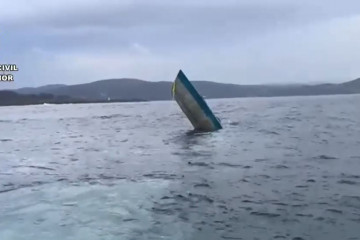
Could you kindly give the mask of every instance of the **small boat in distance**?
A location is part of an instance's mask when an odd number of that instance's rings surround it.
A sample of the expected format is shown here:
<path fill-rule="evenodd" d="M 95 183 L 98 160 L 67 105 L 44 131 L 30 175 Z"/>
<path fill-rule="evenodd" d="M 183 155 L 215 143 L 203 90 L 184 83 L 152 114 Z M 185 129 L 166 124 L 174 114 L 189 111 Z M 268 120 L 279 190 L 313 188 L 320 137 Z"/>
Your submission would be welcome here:
<path fill-rule="evenodd" d="M 172 86 L 172 95 L 178 104 L 193 126 L 197 131 L 214 131 L 218 130 L 222 128 L 221 124 L 219 120 L 213 113 L 205 101 L 203 97 L 199 94 L 195 88 L 187 78 L 184 73 L 180 70 Z"/>

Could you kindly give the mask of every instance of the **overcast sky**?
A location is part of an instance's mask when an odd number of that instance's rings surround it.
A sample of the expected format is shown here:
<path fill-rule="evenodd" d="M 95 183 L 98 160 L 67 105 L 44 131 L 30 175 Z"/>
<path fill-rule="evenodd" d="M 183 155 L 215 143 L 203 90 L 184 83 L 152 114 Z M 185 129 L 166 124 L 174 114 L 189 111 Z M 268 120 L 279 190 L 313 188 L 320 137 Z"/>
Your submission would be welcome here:
<path fill-rule="evenodd" d="M 280 83 L 340 82 L 360 77 L 360 0 L 354 0 L 215 0 L 32 0 L 0 0 L 2 8 L 0 16 L 0 63 L 17 63 L 19 71 L 15 76 L 13 87 L 35 86 L 58 83 L 73 84 L 89 82 L 102 79 L 130 77 L 153 81 L 173 81 L 180 68 L 193 80 L 205 80 L 243 84 Z M 1 83 L 0 88 L 9 88 L 10 84 Z"/>

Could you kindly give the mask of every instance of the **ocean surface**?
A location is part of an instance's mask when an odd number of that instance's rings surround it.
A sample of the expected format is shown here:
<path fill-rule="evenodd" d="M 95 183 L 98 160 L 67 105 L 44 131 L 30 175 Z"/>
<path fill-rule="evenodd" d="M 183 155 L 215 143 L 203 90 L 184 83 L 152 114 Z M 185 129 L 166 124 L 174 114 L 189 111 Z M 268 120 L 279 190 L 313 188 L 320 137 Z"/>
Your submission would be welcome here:
<path fill-rule="evenodd" d="M 196 240 L 227 239 L 353 240 L 360 239 L 360 95 L 342 96 L 257 98 L 206 100 L 222 122 L 224 129 L 211 133 L 194 133 L 187 119 L 174 101 L 164 102 L 22 106 L 0 108 L 0 240 L 130 240 L 143 239 Z"/>

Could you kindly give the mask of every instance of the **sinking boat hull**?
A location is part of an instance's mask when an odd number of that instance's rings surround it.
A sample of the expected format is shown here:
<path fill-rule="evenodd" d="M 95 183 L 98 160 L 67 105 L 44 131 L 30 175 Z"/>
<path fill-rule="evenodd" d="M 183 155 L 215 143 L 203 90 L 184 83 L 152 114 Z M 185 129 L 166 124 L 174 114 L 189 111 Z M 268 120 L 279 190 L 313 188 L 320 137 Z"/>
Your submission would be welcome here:
<path fill-rule="evenodd" d="M 172 91 L 173 97 L 176 101 L 195 129 L 199 131 L 214 131 L 218 130 L 222 128 L 221 123 L 208 106 L 205 101 L 187 78 L 184 73 L 180 70 L 173 84 Z"/>

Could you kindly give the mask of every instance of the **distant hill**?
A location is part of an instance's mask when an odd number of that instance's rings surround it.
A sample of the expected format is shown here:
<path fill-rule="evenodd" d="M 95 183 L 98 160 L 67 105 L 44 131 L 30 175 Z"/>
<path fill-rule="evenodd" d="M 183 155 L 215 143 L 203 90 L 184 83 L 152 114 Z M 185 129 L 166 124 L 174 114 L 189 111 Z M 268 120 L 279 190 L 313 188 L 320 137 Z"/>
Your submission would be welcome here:
<path fill-rule="evenodd" d="M 56 95 L 68 95 L 66 96 L 82 99 L 92 99 L 98 100 L 111 98 L 112 99 L 118 98 L 125 99 L 134 99 L 159 100 L 170 99 L 171 82 L 149 82 L 137 79 L 122 78 L 124 79 L 110 79 L 97 81 L 89 83 L 65 86 L 60 86 L 56 88 L 45 89 L 41 88 L 34 88 L 29 91 L 26 89 L 21 89 L 21 93 L 29 94 L 30 93 L 48 93 Z"/>
<path fill-rule="evenodd" d="M 24 88 L 16 90 L 19 93 L 34 94 L 47 93 L 55 95 L 66 95 L 73 98 L 99 100 L 110 98 L 113 99 L 133 99 L 158 100 L 171 100 L 171 88 L 172 82 L 151 82 L 137 79 L 123 78 L 121 79 L 115 79 L 101 80 L 89 83 L 73 85 L 49 85 L 37 88 Z M 260 97 L 283 96 L 299 96 L 316 95 L 343 94 L 360 93 L 360 79 L 355 80 L 339 84 L 295 85 L 244 85 L 228 84 L 205 81 L 191 81 L 201 94 L 207 98 L 223 98 L 246 97 Z"/>
<path fill-rule="evenodd" d="M 49 91 L 49 90 L 56 89 L 61 87 L 65 87 L 67 85 L 61 84 L 54 84 L 52 85 L 47 85 L 39 87 L 29 87 L 17 89 L 16 92 L 22 94 L 36 94 Z"/>
<path fill-rule="evenodd" d="M 23 103 L 24 101 L 30 104 L 40 103 L 46 101 L 51 101 L 55 103 L 70 102 L 97 102 L 118 101 L 140 101 L 169 100 L 172 98 L 171 93 L 171 88 L 172 82 L 151 82 L 138 79 L 124 78 L 120 79 L 113 79 L 101 80 L 89 83 L 73 85 L 61 85 L 63 84 L 50 85 L 34 88 L 24 88 L 13 90 L 17 93 L 12 94 L 7 91 L 0 91 L 0 95 L 1 105 L 11 105 Z M 320 95 L 343 94 L 351 94 L 360 93 L 360 78 L 355 80 L 338 84 L 328 84 L 306 85 L 297 84 L 291 85 L 246 85 L 228 84 L 205 81 L 192 81 L 196 89 L 198 89 L 199 93 L 207 98 L 224 98 L 247 97 L 262 97 L 285 96 L 299 96 Z"/>
<path fill-rule="evenodd" d="M 356 79 L 355 80 L 343 83 L 342 86 L 347 87 L 345 88 L 353 89 L 354 92 L 358 92 L 358 91 L 360 88 L 360 78 Z"/>
<path fill-rule="evenodd" d="M 4 91 L 0 91 L 0 106 L 17 105 L 39 104 L 45 102 L 54 100 L 54 96 L 50 94 L 42 94 L 36 95 L 28 94 L 26 95 L 17 93 L 13 91 L 2 90 Z"/>

